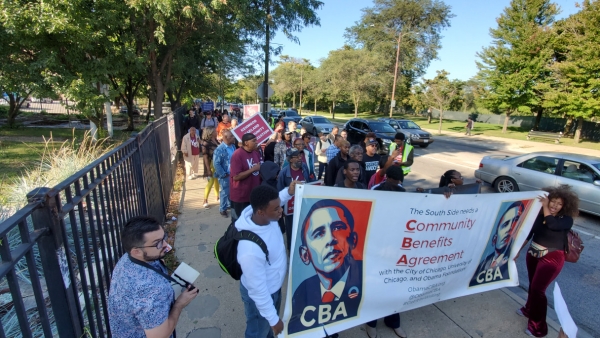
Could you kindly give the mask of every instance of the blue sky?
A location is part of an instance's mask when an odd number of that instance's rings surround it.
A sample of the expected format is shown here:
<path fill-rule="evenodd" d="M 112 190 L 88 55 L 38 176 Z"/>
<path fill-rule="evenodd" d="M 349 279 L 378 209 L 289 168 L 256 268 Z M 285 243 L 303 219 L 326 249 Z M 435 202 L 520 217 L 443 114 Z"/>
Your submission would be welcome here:
<path fill-rule="evenodd" d="M 438 70 L 444 69 L 450 73 L 450 78 L 466 80 L 477 74 L 476 59 L 476 53 L 482 50 L 482 47 L 489 46 L 491 41 L 488 29 L 496 27 L 496 19 L 509 4 L 511 0 L 445 0 L 450 5 L 455 16 L 451 21 L 451 27 L 443 31 L 442 47 L 439 53 L 439 59 L 433 61 L 427 71 L 425 78 L 433 78 Z M 351 26 L 360 19 L 362 13 L 361 9 L 372 6 L 372 1 L 364 0 L 323 0 L 324 5 L 318 12 L 322 24 L 317 27 L 307 27 L 295 35 L 300 39 L 300 46 L 288 40 L 281 34 L 277 34 L 271 43 L 282 45 L 283 49 L 282 54 L 300 58 L 309 59 L 313 65 L 318 66 L 320 59 L 326 57 L 331 50 L 339 49 L 345 44 L 344 33 L 346 28 Z M 578 11 L 575 6 L 576 0 L 553 0 L 562 8 L 558 18 L 562 18 Z"/>

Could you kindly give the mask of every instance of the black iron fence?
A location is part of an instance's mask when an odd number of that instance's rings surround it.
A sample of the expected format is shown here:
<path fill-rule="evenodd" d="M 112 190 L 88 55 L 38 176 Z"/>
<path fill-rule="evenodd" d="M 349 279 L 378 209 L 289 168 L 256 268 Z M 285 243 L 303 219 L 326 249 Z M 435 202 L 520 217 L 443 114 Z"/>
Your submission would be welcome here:
<path fill-rule="evenodd" d="M 111 337 L 107 303 L 112 271 L 123 252 L 119 235 L 123 226 L 131 216 L 143 214 L 153 215 L 160 220 L 165 220 L 167 209 L 177 167 L 177 159 L 184 106 L 174 112 L 148 125 L 145 129 L 68 179 L 53 188 L 40 187 L 28 194 L 28 205 L 0 224 L 0 337 Z"/>

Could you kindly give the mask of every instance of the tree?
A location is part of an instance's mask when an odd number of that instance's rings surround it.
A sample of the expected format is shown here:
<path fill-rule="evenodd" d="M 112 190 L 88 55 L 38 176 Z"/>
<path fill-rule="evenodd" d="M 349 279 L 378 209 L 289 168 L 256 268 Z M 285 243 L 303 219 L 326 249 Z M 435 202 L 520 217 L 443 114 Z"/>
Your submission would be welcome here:
<path fill-rule="evenodd" d="M 455 16 L 451 13 L 451 7 L 438 0 L 375 0 L 374 7 L 364 9 L 361 21 L 346 30 L 346 37 L 348 41 L 371 51 L 375 51 L 387 59 L 389 72 L 394 75 L 390 92 L 393 98 L 398 91 L 401 93 L 399 102 L 408 95 L 411 85 L 424 74 L 431 61 L 437 57 L 437 52 L 441 46 L 441 30 L 450 26 L 450 19 Z M 396 74 L 401 78 L 399 82 L 396 78 Z M 390 118 L 393 111 L 390 107 Z M 398 81 L 399 87 L 395 88 Z"/>
<path fill-rule="evenodd" d="M 331 103 L 330 113 L 332 119 L 335 119 L 335 111 L 336 103 L 344 98 L 345 94 L 346 80 L 346 69 L 337 64 L 335 57 L 331 57 L 336 51 L 331 51 L 326 59 L 321 59 L 319 67 L 322 75 L 322 83 L 327 97 Z"/>
<path fill-rule="evenodd" d="M 574 137 L 575 142 L 579 142 L 584 119 L 588 119 L 599 114 L 600 110 L 600 51 L 598 47 L 600 43 L 600 28 L 598 24 L 600 20 L 600 2 L 585 0 L 582 4 L 582 10 L 564 20 L 557 23 L 556 28 L 559 45 L 564 47 L 559 52 L 559 56 L 550 67 L 552 71 L 552 82 L 548 83 L 543 89 L 545 93 L 545 107 L 554 108 L 571 117 L 577 118 L 577 128 Z"/>
<path fill-rule="evenodd" d="M 488 94 L 485 101 L 487 106 L 492 110 L 498 109 L 505 112 L 505 119 L 502 133 L 506 132 L 510 116 L 516 112 L 530 113 L 536 111 L 541 115 L 542 101 L 542 95 L 537 86 L 548 78 L 547 64 L 552 60 L 553 52 L 551 46 L 552 33 L 550 28 L 558 11 L 556 5 L 547 0 L 512 0 L 509 7 L 505 8 L 503 14 L 497 19 L 498 27 L 489 31 L 493 41 L 491 46 L 484 48 L 482 52 L 477 54 L 481 61 L 476 63 L 479 69 L 478 77 L 485 83 Z"/>
<path fill-rule="evenodd" d="M 370 88 L 382 85 L 377 74 L 377 63 L 373 54 L 364 49 L 355 49 L 349 46 L 345 46 L 339 50 L 330 52 L 328 58 L 328 63 L 335 65 L 337 73 L 344 73 L 345 85 L 343 89 L 345 95 L 351 98 L 355 107 L 355 117 L 357 117 L 360 103 L 362 99 L 367 98 Z"/>
<path fill-rule="evenodd" d="M 0 64 L 0 92 L 5 93 L 8 98 L 9 107 L 7 121 L 7 125 L 11 128 L 15 126 L 15 120 L 21 112 L 21 107 L 33 92 L 42 92 L 49 91 L 49 87 L 45 80 L 43 75 L 46 70 L 44 61 L 41 57 L 41 47 L 35 40 L 30 38 L 20 30 L 14 27 L 7 27 L 5 19 L 0 18 L 0 41 L 2 41 L 2 48 L 0 48 L 0 58 L 3 60 Z M 4 10 L 1 4 L 0 10 Z"/>
<path fill-rule="evenodd" d="M 437 71 L 437 76 L 433 79 L 424 81 L 422 89 L 422 95 L 425 105 L 428 106 L 434 107 L 440 111 L 438 133 L 441 134 L 444 109 L 447 110 L 458 95 L 460 90 L 460 84 L 455 81 L 450 81 L 448 78 L 449 73 L 444 70 Z"/>

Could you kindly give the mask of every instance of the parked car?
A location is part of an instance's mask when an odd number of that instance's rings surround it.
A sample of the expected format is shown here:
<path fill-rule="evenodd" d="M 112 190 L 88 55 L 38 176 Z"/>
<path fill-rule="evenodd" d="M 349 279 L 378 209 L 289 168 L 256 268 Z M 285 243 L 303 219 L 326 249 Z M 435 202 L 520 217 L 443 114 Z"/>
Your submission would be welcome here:
<path fill-rule="evenodd" d="M 300 121 L 302 118 L 296 111 L 292 110 L 284 110 L 280 112 L 280 116 L 284 117 L 283 118 L 284 123 L 287 125 L 288 122 L 293 120 L 294 121 L 297 123 L 300 122 Z"/>
<path fill-rule="evenodd" d="M 501 156 L 497 155 L 485 156 L 481 161 L 479 167 L 475 172 L 475 177 L 493 185 L 497 192 L 511 192 L 516 191 L 539 190 L 544 187 L 565 184 L 571 185 L 580 198 L 580 210 L 600 216 L 600 158 L 575 154 L 555 152 L 537 152 L 518 156 Z"/>
<path fill-rule="evenodd" d="M 270 118 L 272 117 L 276 119 L 278 119 L 280 115 L 280 114 L 279 110 L 273 109 L 271 109 L 268 113 L 268 117 Z"/>
<path fill-rule="evenodd" d="M 128 112 L 128 107 L 126 106 L 121 106 L 120 111 L 121 114 L 127 114 Z M 135 115 L 139 115 L 140 114 L 140 110 L 138 106 L 134 106 L 133 110 L 133 114 Z"/>
<path fill-rule="evenodd" d="M 299 123 L 301 127 L 305 128 L 311 134 L 316 136 L 319 130 L 324 134 L 329 134 L 332 130 L 335 125 L 328 120 L 324 117 L 320 116 L 307 116 L 302 119 Z"/>
<path fill-rule="evenodd" d="M 401 132 L 405 134 L 407 140 L 410 140 L 411 145 L 417 145 L 423 148 L 427 147 L 434 142 L 433 137 L 431 134 L 423 130 L 413 121 L 405 119 L 379 118 L 379 120 L 387 123 L 394 128 L 397 132 Z"/>
<path fill-rule="evenodd" d="M 387 153 L 389 145 L 393 142 L 396 132 L 388 123 L 380 121 L 373 121 L 357 118 L 348 121 L 343 128 L 348 133 L 348 141 L 352 144 L 357 144 L 362 141 L 363 141 L 367 133 L 371 132 L 375 133 L 379 144 L 379 153 Z"/>

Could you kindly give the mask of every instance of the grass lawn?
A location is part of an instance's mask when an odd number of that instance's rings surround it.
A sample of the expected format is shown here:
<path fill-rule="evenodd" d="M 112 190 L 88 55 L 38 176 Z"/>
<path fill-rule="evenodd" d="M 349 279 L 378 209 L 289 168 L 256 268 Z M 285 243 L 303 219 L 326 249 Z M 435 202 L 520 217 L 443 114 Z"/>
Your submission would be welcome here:
<path fill-rule="evenodd" d="M 502 133 L 502 125 L 489 124 L 476 122 L 471 134 L 489 136 L 521 140 L 525 140 L 529 130 L 516 127 L 508 127 L 507 133 Z M 444 120 L 442 126 L 442 135 L 450 136 L 455 133 L 465 132 L 465 122 L 461 121 Z M 414 121 L 423 128 L 437 130 L 439 125 L 439 120 L 433 119 L 431 124 L 427 124 L 427 118 L 411 115 L 394 115 L 395 118 L 406 118 Z M 596 142 L 584 141 L 576 144 L 572 138 L 561 138 L 561 144 L 564 145 L 589 149 L 600 150 L 600 143 Z M 354 117 L 354 113 L 336 113 L 336 118 L 331 120 L 331 116 L 328 112 L 318 111 L 317 114 L 325 117 L 335 123 L 343 124 L 348 120 Z M 375 119 L 382 117 L 388 117 L 390 114 L 372 114 L 368 113 L 358 113 L 358 118 Z M 553 140 L 533 140 L 534 142 L 553 143 Z M 313 115 L 313 113 L 304 111 L 302 116 L 308 116 Z"/>
<path fill-rule="evenodd" d="M 52 136 L 55 141 L 47 143 L 49 148 L 60 148 L 61 144 L 66 140 L 71 141 L 74 135 L 77 141 L 84 138 L 85 130 L 62 128 L 18 128 L 14 129 L 6 128 L 0 128 L 0 137 L 4 138 L 0 142 L 0 180 L 8 183 L 17 178 L 25 170 L 39 164 L 46 148 L 46 143 L 44 143 L 44 136 L 47 141 Z M 115 130 L 111 144 L 119 144 L 130 137 L 131 132 L 126 132 L 119 130 Z M 29 139 L 24 142 L 18 139 L 24 137 Z M 141 130 L 144 126 L 141 126 L 137 129 Z"/>

